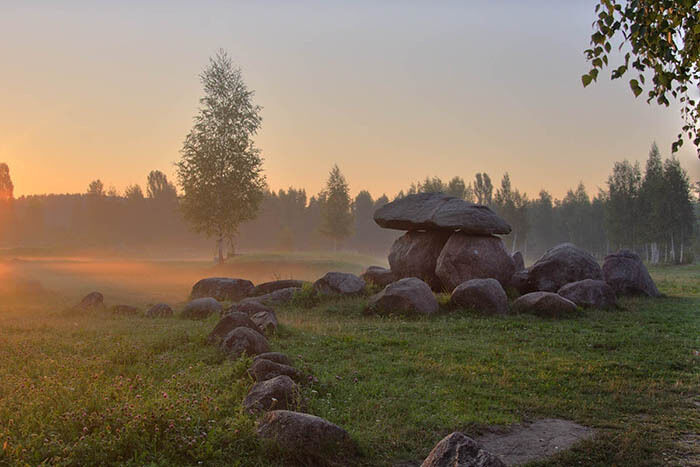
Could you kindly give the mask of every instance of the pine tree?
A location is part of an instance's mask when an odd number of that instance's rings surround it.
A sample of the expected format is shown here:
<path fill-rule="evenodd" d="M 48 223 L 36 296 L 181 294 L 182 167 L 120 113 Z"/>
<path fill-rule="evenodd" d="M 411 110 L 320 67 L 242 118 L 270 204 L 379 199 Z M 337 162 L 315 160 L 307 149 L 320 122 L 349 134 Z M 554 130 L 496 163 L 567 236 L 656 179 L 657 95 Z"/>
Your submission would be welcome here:
<path fill-rule="evenodd" d="M 321 206 L 321 223 L 320 232 L 333 239 L 334 251 L 337 251 L 338 242 L 350 235 L 352 231 L 353 217 L 351 210 L 351 202 L 349 192 L 349 187 L 338 166 L 334 165 L 329 175 L 325 190 L 319 195 L 319 199 L 323 200 Z"/>

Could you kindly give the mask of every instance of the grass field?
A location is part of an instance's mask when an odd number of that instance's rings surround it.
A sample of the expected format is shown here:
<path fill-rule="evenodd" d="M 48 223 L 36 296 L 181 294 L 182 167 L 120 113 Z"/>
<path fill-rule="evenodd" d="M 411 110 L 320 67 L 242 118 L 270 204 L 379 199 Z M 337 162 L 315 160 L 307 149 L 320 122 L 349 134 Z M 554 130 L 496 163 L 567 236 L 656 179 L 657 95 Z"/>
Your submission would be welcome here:
<path fill-rule="evenodd" d="M 327 301 L 278 309 L 281 327 L 271 346 L 290 355 L 297 366 L 315 377 L 302 388 L 308 411 L 345 427 L 359 444 L 363 455 L 352 465 L 390 465 L 402 461 L 421 461 L 441 437 L 457 429 L 474 435 L 514 423 L 546 417 L 566 418 L 596 429 L 596 437 L 537 465 L 699 465 L 700 419 L 700 266 L 653 268 L 652 274 L 667 299 L 621 299 L 623 311 L 586 311 L 577 319 L 554 321 L 525 316 L 485 317 L 462 309 L 427 319 L 385 318 L 361 315 L 366 298 Z M 205 342 L 217 319 L 198 321 L 62 313 L 63 308 L 94 288 L 104 291 L 107 302 L 143 304 L 163 300 L 180 305 L 195 280 L 208 275 L 234 275 L 258 281 L 289 277 L 312 279 L 331 269 L 357 272 L 376 258 L 258 255 L 240 258 L 221 268 L 189 262 L 9 261 L 0 264 L 0 282 L 16 276 L 37 280 L 51 292 L 0 296 L 0 465 L 285 465 L 284 461 L 261 446 L 255 436 L 255 419 L 242 412 L 241 402 L 253 382 L 245 373 L 249 360 L 230 361 Z"/>

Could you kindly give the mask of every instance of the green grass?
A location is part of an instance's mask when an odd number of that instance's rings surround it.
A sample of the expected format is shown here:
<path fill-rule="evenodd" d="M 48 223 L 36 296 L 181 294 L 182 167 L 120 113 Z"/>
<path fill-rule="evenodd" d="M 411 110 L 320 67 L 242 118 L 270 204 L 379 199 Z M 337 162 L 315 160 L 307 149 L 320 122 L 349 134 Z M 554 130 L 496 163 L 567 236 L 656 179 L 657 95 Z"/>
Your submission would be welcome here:
<path fill-rule="evenodd" d="M 667 299 L 622 299 L 623 311 L 586 311 L 577 319 L 554 321 L 525 316 L 485 317 L 461 310 L 423 319 L 363 316 L 364 298 L 315 302 L 308 299 L 277 312 L 282 326 L 271 346 L 292 356 L 296 366 L 315 377 L 302 388 L 309 411 L 345 427 L 363 451 L 356 465 L 386 465 L 405 460 L 421 461 L 441 437 L 457 429 L 476 436 L 493 425 L 505 425 L 543 417 L 563 417 L 597 429 L 595 438 L 538 465 L 693 465 L 699 455 L 686 440 L 699 432 L 700 266 L 652 268 L 652 273 Z M 242 412 L 241 402 L 253 382 L 245 373 L 249 360 L 229 361 L 205 341 L 216 320 L 198 321 L 64 314 L 63 304 L 21 301 L 0 303 L 0 464 L 41 465 L 282 465 L 286 463 L 255 438 L 255 419 Z"/>

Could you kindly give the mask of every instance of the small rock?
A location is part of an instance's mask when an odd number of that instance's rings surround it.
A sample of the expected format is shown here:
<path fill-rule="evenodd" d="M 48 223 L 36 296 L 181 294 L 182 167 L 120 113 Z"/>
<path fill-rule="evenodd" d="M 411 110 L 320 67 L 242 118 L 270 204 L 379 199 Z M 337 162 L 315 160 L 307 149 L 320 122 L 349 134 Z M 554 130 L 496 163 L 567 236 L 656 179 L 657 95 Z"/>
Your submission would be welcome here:
<path fill-rule="evenodd" d="M 370 266 L 361 274 L 360 278 L 364 280 L 367 283 L 371 283 L 377 286 L 384 287 L 397 280 L 396 275 L 389 269 L 378 266 Z"/>
<path fill-rule="evenodd" d="M 233 312 L 222 317 L 208 337 L 208 342 L 218 342 L 228 335 L 230 332 L 239 327 L 246 327 L 258 332 L 261 330 L 258 327 L 247 314 L 240 312 Z"/>
<path fill-rule="evenodd" d="M 183 310 L 181 315 L 183 318 L 194 319 L 205 319 L 213 314 L 221 314 L 223 309 L 220 303 L 216 299 L 209 297 L 204 298 L 200 298 L 190 301 Z"/>
<path fill-rule="evenodd" d="M 300 393 L 299 388 L 289 376 L 282 375 L 263 381 L 258 382 L 253 386 L 243 402 L 244 408 L 249 411 L 288 410 L 298 407 L 300 400 Z"/>
<path fill-rule="evenodd" d="M 370 298 L 367 311 L 385 314 L 432 314 L 438 312 L 439 306 L 434 294 L 428 284 L 417 278 L 404 278 L 385 287 L 382 291 Z"/>
<path fill-rule="evenodd" d="M 269 294 L 278 290 L 290 288 L 301 288 L 309 282 L 300 280 L 288 279 L 283 280 L 279 280 L 262 283 L 254 287 L 254 288 L 250 294 L 250 296 L 255 297 L 264 295 Z"/>
<path fill-rule="evenodd" d="M 302 289 L 294 287 L 282 289 L 263 295 L 255 297 L 249 297 L 241 301 L 241 305 L 249 303 L 257 303 L 268 306 L 284 305 L 291 302 L 297 292 Z"/>
<path fill-rule="evenodd" d="M 104 308 L 104 299 L 103 295 L 99 292 L 91 292 L 84 297 L 76 307 L 84 310 L 89 311 Z"/>
<path fill-rule="evenodd" d="M 576 304 L 565 298 L 555 293 L 547 292 L 533 292 L 520 297 L 513 303 L 512 308 L 513 312 L 518 313 L 526 313 L 533 314 L 540 317 L 561 318 L 569 317 L 577 312 L 577 308 Z"/>
<path fill-rule="evenodd" d="M 173 310 L 168 304 L 164 303 L 159 303 L 152 306 L 147 310 L 146 315 L 148 317 L 154 318 L 159 317 L 169 317 L 173 316 Z"/>
<path fill-rule="evenodd" d="M 353 465 L 348 458 L 357 453 L 356 445 L 345 430 L 334 424 L 317 416 L 297 412 L 282 410 L 274 410 L 264 415 L 257 429 L 258 434 L 261 438 L 273 441 L 282 449 L 305 465 L 325 465 L 330 461 L 342 460 L 345 465 Z"/>
<path fill-rule="evenodd" d="M 278 325 L 278 321 L 274 312 L 272 311 L 261 311 L 252 315 L 250 318 L 257 326 L 263 334 L 267 335 L 275 333 L 277 329 Z"/>
<path fill-rule="evenodd" d="M 249 295 L 254 288 L 253 282 L 243 279 L 216 277 L 201 279 L 192 287 L 191 298 L 195 299 L 200 298 L 211 297 L 219 301 L 231 301 L 233 302 L 241 300 Z"/>
<path fill-rule="evenodd" d="M 615 307 L 616 303 L 616 295 L 612 288 L 604 281 L 598 280 L 587 279 L 567 284 L 560 288 L 557 293 L 561 296 L 573 302 L 577 305 L 586 308 L 594 308 L 607 309 Z"/>
<path fill-rule="evenodd" d="M 353 274 L 338 272 L 329 272 L 314 283 L 313 287 L 316 292 L 322 295 L 329 295 L 336 294 L 348 296 L 361 294 L 364 290 L 365 286 L 365 281 Z"/>
<path fill-rule="evenodd" d="M 301 375 L 298 370 L 291 366 L 279 363 L 266 359 L 255 359 L 253 364 L 248 371 L 256 381 L 264 381 L 281 375 L 285 375 L 295 380 L 299 380 Z"/>
<path fill-rule="evenodd" d="M 489 278 L 487 279 L 473 279 L 459 285 L 453 292 L 450 299 L 451 304 L 458 307 L 469 308 L 487 314 L 493 314 L 504 315 L 508 313 L 508 298 L 501 284 L 495 279 Z"/>
<path fill-rule="evenodd" d="M 477 442 L 460 432 L 454 432 L 444 438 L 436 445 L 422 464 L 421 467 L 506 467 L 506 464 L 496 456 L 483 449 Z"/>
<path fill-rule="evenodd" d="M 247 327 L 238 327 L 225 336 L 221 344 L 222 350 L 227 353 L 233 358 L 237 358 L 245 353 L 250 356 L 254 356 L 262 353 L 269 352 L 269 345 L 266 339 L 262 334 Z"/>
<path fill-rule="evenodd" d="M 254 361 L 263 359 L 268 360 L 281 364 L 291 366 L 292 364 L 288 356 L 282 353 L 276 352 L 269 352 L 263 353 L 258 355 L 254 357 Z"/>
<path fill-rule="evenodd" d="M 224 313 L 224 315 L 234 312 L 239 312 L 246 313 L 249 317 L 259 312 L 265 311 L 266 312 L 272 312 L 273 309 L 257 301 L 251 300 L 232 304 Z"/>
<path fill-rule="evenodd" d="M 618 296 L 633 295 L 645 295 L 651 297 L 658 297 L 662 296 L 641 259 L 637 254 L 629 250 L 624 249 L 615 254 L 609 255 L 605 258 L 602 270 L 605 282 L 609 284 Z"/>

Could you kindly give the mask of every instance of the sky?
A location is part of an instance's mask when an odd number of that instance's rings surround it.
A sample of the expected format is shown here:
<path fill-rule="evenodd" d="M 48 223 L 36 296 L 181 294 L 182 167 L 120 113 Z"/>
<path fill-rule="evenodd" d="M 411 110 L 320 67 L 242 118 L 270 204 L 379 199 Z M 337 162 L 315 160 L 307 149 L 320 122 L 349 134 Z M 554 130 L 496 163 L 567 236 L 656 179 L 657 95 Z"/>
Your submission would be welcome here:
<path fill-rule="evenodd" d="M 273 189 L 303 187 L 310 196 L 321 191 L 332 165 L 337 163 L 349 182 L 352 194 L 367 188 L 374 196 L 391 195 L 428 176 L 473 178 L 476 172 L 488 172 L 496 184 L 507 171 L 514 186 L 534 197 L 543 187 L 558 198 L 582 181 L 592 194 L 602 187 L 616 160 L 645 160 L 652 142 L 657 142 L 664 156 L 670 155 L 670 145 L 682 123 L 677 107 L 664 108 L 634 99 L 625 82 L 603 79 L 584 90 L 579 77 L 588 70 L 583 54 L 589 43 L 595 0 L 469 1 L 222 1 L 76 1 L 0 0 L 0 161 L 9 164 L 17 195 L 81 192 L 97 177 L 120 192 L 131 183 L 145 185 L 146 173 L 156 168 L 175 178 L 174 164 L 197 109 L 202 92 L 198 75 L 219 47 L 228 51 L 262 108 L 263 125 L 255 141 L 262 151 L 268 185 Z M 693 180 L 700 179 L 700 161 L 688 145 L 677 155 Z"/>

